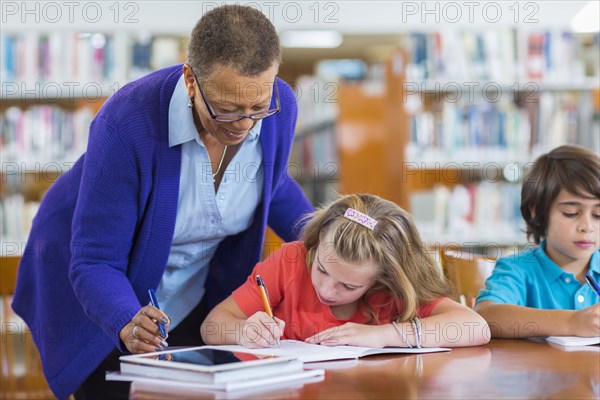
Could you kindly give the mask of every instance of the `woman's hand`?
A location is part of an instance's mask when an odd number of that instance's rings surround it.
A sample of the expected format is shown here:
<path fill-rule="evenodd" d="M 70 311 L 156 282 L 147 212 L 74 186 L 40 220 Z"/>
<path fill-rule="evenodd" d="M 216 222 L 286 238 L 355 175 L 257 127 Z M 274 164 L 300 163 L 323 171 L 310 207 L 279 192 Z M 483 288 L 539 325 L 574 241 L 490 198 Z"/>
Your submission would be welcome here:
<path fill-rule="evenodd" d="M 327 329 L 316 334 L 306 339 L 305 342 L 315 344 L 319 344 L 328 346 L 343 345 L 347 345 L 377 348 L 381 348 L 386 346 L 386 338 L 388 337 L 391 325 L 368 325 L 349 322 L 343 325 Z"/>
<path fill-rule="evenodd" d="M 600 303 L 594 305 L 581 310 L 575 311 L 572 316 L 570 322 L 575 336 L 588 337 L 600 336 Z"/>
<path fill-rule="evenodd" d="M 247 319 L 241 333 L 239 344 L 249 348 L 261 348 L 274 346 L 284 333 L 285 322 L 277 318 L 273 318 L 264 312 L 257 312 Z"/>
<path fill-rule="evenodd" d="M 134 316 L 132 320 L 123 327 L 119 334 L 121 340 L 132 354 L 144 353 L 164 350 L 168 345 L 166 341 L 166 337 L 162 337 L 158 325 L 159 321 L 165 324 L 165 331 L 168 332 L 170 321 L 164 312 L 150 305 L 144 307 Z"/>

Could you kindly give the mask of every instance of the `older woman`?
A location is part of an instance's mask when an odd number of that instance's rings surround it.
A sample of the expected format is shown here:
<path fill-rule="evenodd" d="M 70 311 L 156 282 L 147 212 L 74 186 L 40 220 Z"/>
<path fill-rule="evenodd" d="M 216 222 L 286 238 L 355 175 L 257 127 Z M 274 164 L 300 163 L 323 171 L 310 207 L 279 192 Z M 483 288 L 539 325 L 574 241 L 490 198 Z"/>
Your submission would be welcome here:
<path fill-rule="evenodd" d="M 77 399 L 127 397 L 127 384 L 104 381 L 104 371 L 117 369 L 120 352 L 142 353 L 172 345 L 201 345 L 199 327 L 207 312 L 243 282 L 259 259 L 267 224 L 286 240 L 296 239 L 299 217 L 313 210 L 297 184 L 288 176 L 287 167 L 297 115 L 295 96 L 288 85 L 276 77 L 280 61 L 279 37 L 270 21 L 254 8 L 232 5 L 216 8 L 201 17 L 191 35 L 187 64 L 162 69 L 129 84 L 108 99 L 91 125 L 87 152 L 48 192 L 35 219 L 20 267 L 13 307 L 30 327 L 41 355 L 44 372 L 53 392 L 61 399 L 75 392 Z M 148 289 L 156 289 L 161 310 L 149 305 Z M 164 322 L 169 333 L 163 336 L 156 323 Z"/>

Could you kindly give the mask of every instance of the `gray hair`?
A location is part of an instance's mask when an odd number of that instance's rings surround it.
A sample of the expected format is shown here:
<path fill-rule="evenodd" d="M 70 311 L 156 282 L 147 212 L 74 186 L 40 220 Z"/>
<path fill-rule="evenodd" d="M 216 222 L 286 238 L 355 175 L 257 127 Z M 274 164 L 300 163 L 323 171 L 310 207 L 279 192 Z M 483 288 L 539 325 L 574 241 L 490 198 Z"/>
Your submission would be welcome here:
<path fill-rule="evenodd" d="M 256 76 L 267 70 L 275 63 L 281 63 L 281 55 L 279 39 L 274 26 L 264 14 L 252 7 L 237 5 L 225 5 L 211 10 L 204 15 L 197 23 L 192 32 L 188 48 L 188 61 L 197 76 L 206 76 L 211 74 L 216 66 L 223 66 L 232 68 L 245 76 Z"/>

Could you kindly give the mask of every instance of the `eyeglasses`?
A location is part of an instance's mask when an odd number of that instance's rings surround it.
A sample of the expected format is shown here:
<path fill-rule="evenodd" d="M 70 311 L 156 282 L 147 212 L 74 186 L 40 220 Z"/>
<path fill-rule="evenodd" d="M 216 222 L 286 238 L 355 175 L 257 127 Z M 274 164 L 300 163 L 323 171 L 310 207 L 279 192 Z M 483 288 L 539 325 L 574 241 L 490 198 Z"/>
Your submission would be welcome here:
<path fill-rule="evenodd" d="M 234 122 L 239 121 L 245 118 L 248 118 L 254 121 L 257 121 L 276 114 L 280 111 L 280 100 L 277 79 L 274 83 L 275 89 L 275 108 L 250 114 L 216 114 L 207 100 L 201 85 L 196 75 L 192 70 L 195 79 L 203 101 L 209 113 L 210 117 L 216 121 L 223 122 Z"/>

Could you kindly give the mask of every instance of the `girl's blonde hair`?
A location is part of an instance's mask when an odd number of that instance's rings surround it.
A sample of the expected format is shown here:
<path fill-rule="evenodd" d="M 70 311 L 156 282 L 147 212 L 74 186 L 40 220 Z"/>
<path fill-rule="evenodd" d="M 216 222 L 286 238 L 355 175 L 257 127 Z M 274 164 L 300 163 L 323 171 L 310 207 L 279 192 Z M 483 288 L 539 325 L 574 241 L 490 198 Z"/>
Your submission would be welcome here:
<path fill-rule="evenodd" d="M 318 245 L 326 237 L 331 238 L 330 248 L 345 263 L 358 264 L 373 261 L 380 267 L 373 286 L 363 296 L 362 300 L 366 305 L 369 295 L 382 291 L 391 295 L 399 314 L 395 317 L 402 322 L 415 317 L 419 306 L 435 299 L 449 295 L 449 286 L 440 269 L 429 255 L 409 214 L 397 205 L 374 195 L 365 194 L 346 195 L 308 216 L 309 220 L 304 227 L 302 239 L 308 251 L 306 263 L 311 269 Z M 343 216 L 349 207 L 369 216 L 378 222 L 372 230 Z M 378 323 L 377 316 L 368 308 L 371 317 Z"/>

